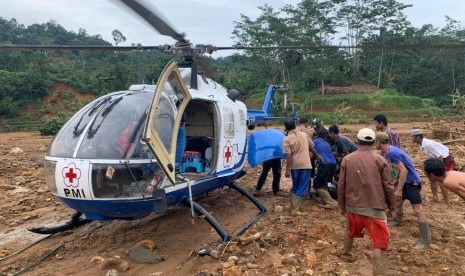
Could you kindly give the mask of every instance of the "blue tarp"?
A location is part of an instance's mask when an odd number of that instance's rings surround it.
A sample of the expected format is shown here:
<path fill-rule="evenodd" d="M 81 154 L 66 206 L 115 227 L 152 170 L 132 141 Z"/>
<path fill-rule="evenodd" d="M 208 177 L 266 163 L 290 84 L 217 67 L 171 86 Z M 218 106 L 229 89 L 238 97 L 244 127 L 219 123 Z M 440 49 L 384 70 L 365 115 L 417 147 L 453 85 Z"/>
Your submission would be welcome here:
<path fill-rule="evenodd" d="M 249 137 L 248 156 L 248 162 L 252 168 L 268 160 L 278 158 L 285 158 L 285 155 L 283 153 L 283 140 L 285 136 L 283 133 L 275 129 L 267 129 L 253 132 Z"/>

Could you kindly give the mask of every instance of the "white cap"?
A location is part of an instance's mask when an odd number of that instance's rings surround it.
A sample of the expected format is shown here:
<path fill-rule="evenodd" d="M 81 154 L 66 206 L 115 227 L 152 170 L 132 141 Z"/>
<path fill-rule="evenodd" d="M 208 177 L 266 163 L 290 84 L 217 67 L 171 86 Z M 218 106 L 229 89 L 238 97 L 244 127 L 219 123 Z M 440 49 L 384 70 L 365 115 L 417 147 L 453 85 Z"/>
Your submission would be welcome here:
<path fill-rule="evenodd" d="M 364 129 L 360 129 L 357 135 L 357 138 L 362 141 L 369 142 L 375 141 L 376 134 L 375 131 L 369 128 L 362 128 Z"/>
<path fill-rule="evenodd" d="M 412 129 L 411 133 L 411 137 L 412 136 L 422 135 L 423 134 L 421 129 Z"/>

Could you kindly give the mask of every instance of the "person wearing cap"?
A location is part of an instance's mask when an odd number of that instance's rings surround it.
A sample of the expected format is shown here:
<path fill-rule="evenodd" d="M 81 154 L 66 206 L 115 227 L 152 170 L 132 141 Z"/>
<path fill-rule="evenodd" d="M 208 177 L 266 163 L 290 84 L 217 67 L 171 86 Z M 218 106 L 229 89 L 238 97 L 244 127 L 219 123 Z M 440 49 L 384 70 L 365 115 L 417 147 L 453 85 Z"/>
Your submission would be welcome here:
<path fill-rule="evenodd" d="M 322 121 L 318 118 L 314 118 L 312 121 L 313 132 L 312 133 L 311 138 L 312 138 L 317 135 L 315 134 L 320 130 L 324 132 L 325 136 L 320 138 L 326 139 L 327 135 L 328 137 L 328 132 L 326 128 L 323 125 L 323 121 Z M 314 178 L 316 175 L 316 166 L 317 168 L 316 158 L 314 157 L 311 158 L 312 168 L 312 174 L 311 176 L 314 180 Z"/>
<path fill-rule="evenodd" d="M 403 217 L 403 203 L 405 200 L 409 200 L 418 219 L 420 236 L 420 240 L 414 248 L 422 249 L 428 246 L 432 240 L 426 214 L 422 206 L 422 200 L 420 192 L 422 185 L 421 179 L 417 172 L 411 159 L 408 154 L 398 147 L 389 145 L 389 137 L 387 133 L 383 132 L 376 132 L 376 143 L 377 149 L 382 151 L 388 161 L 395 165 L 399 172 L 398 182 L 395 186 L 395 206 L 394 219 L 388 224 L 391 226 L 399 226 Z"/>
<path fill-rule="evenodd" d="M 315 149 L 321 158 L 317 163 L 316 174 L 313 183 L 313 188 L 318 194 L 320 200 L 326 205 L 337 208 L 337 203 L 330 195 L 328 191 L 328 182 L 332 182 L 332 181 L 336 167 L 336 159 L 333 154 L 330 144 L 325 140 L 325 132 L 320 130 L 316 134 L 315 138 L 313 140 L 314 146 L 315 144 Z"/>
<path fill-rule="evenodd" d="M 305 213 L 300 211 L 300 206 L 302 199 L 306 196 L 310 180 L 311 170 L 312 166 L 310 162 L 310 150 L 315 156 L 319 156 L 315 150 L 313 143 L 306 134 L 296 129 L 295 121 L 291 120 L 285 122 L 285 129 L 288 134 L 283 141 L 283 152 L 286 156 L 286 162 L 285 177 L 292 177 L 292 187 L 290 192 L 291 202 L 291 206 L 290 210 L 292 215 L 305 215 Z"/>
<path fill-rule="evenodd" d="M 314 134 L 315 133 L 321 130 L 325 132 L 325 137 L 328 136 L 328 130 L 325 128 L 323 124 L 325 123 L 318 118 L 314 118 L 312 122 L 312 126 L 314 130 Z"/>
<path fill-rule="evenodd" d="M 452 171 L 447 171 L 446 167 L 442 161 L 436 158 L 428 158 L 424 163 L 424 172 L 431 182 L 438 182 L 443 184 L 447 188 L 455 193 L 465 201 L 465 173 L 451 170 Z"/>
<path fill-rule="evenodd" d="M 344 244 L 342 255 L 344 259 L 352 260 L 353 238 L 363 238 L 365 231 L 369 234 L 373 242 L 374 247 L 373 254 L 373 275 L 386 275 L 385 256 L 390 237 L 390 233 L 387 224 L 387 217 L 385 211 L 386 204 L 390 210 L 394 210 L 394 190 L 390 178 L 390 166 L 385 158 L 371 151 L 375 141 L 375 133 L 372 129 L 364 128 L 358 132 L 357 137 L 359 146 L 357 151 L 349 154 L 342 159 L 341 166 L 340 177 L 338 183 L 338 197 L 339 209 L 343 215 L 347 215 L 348 223 L 348 229 L 344 235 Z"/>
<path fill-rule="evenodd" d="M 418 144 L 422 150 L 428 158 L 436 158 L 442 161 L 444 164 L 446 171 L 454 170 L 455 166 L 455 161 L 448 148 L 444 145 L 436 141 L 430 139 L 424 138 L 424 135 L 421 129 L 412 129 L 411 134 L 412 142 Z M 438 191 L 438 182 L 430 182 L 431 190 L 433 194 L 433 201 L 439 202 Z M 439 185 L 445 202 L 450 205 L 447 189 L 443 185 Z"/>

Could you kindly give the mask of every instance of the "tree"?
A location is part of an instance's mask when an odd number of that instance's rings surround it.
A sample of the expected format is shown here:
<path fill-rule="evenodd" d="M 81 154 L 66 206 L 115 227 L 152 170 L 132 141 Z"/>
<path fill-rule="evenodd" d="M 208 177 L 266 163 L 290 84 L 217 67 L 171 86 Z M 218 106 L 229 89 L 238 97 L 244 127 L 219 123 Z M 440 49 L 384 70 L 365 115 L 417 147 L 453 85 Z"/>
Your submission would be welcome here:
<path fill-rule="evenodd" d="M 297 45 L 326 45 L 330 44 L 336 32 L 337 23 L 335 9 L 340 0 L 321 1 L 317 0 L 302 0 L 295 8 L 289 4 L 283 9 L 289 16 L 289 22 L 292 22 L 295 26 L 297 36 L 294 38 Z M 321 89 L 323 96 L 325 91 L 325 84 L 327 64 L 326 60 L 327 56 L 324 50 L 314 51 L 316 50 L 308 51 L 304 51 L 306 60 L 312 57 L 319 61 L 319 69 L 315 70 L 316 75 L 315 77 L 321 86 Z"/>
<path fill-rule="evenodd" d="M 116 29 L 112 31 L 113 40 L 115 41 L 115 46 L 119 46 L 117 45 L 121 43 L 121 42 L 125 42 L 126 41 L 126 37 L 118 30 Z"/>

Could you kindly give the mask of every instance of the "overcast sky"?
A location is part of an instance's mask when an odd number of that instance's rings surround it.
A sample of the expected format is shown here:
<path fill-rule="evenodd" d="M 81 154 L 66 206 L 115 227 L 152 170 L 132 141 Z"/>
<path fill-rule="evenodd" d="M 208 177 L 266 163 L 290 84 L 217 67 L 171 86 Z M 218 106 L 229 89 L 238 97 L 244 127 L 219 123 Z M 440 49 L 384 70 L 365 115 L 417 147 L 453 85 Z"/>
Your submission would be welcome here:
<path fill-rule="evenodd" d="M 127 39 L 125 44 L 138 43 L 145 45 L 173 44 L 174 40 L 160 35 L 135 15 L 129 12 L 114 0 L 0 0 L 0 17 L 7 19 L 15 18 L 19 23 L 27 26 L 36 23 L 43 23 L 54 20 L 69 31 L 78 32 L 79 28 L 85 29 L 89 35 L 99 34 L 107 41 L 113 43 L 111 32 L 115 29 L 120 30 Z M 277 10 L 286 4 L 295 5 L 299 0 L 175 0 L 162 1 L 156 0 L 145 0 L 160 11 L 166 20 L 179 32 L 184 32 L 193 44 L 212 44 L 216 46 L 231 46 L 235 42 L 231 39 L 234 21 L 239 21 L 241 13 L 253 18 L 261 13 L 256 6 L 262 6 L 266 3 L 270 4 Z M 465 19 L 465 0 L 401 0 L 399 1 L 414 6 L 405 10 L 409 20 L 416 27 L 420 27 L 424 24 L 429 23 L 436 27 L 441 27 L 445 25 L 445 15 L 449 16 L 464 23 Z M 214 54 L 213 57 L 223 56 L 233 52 Z"/>

